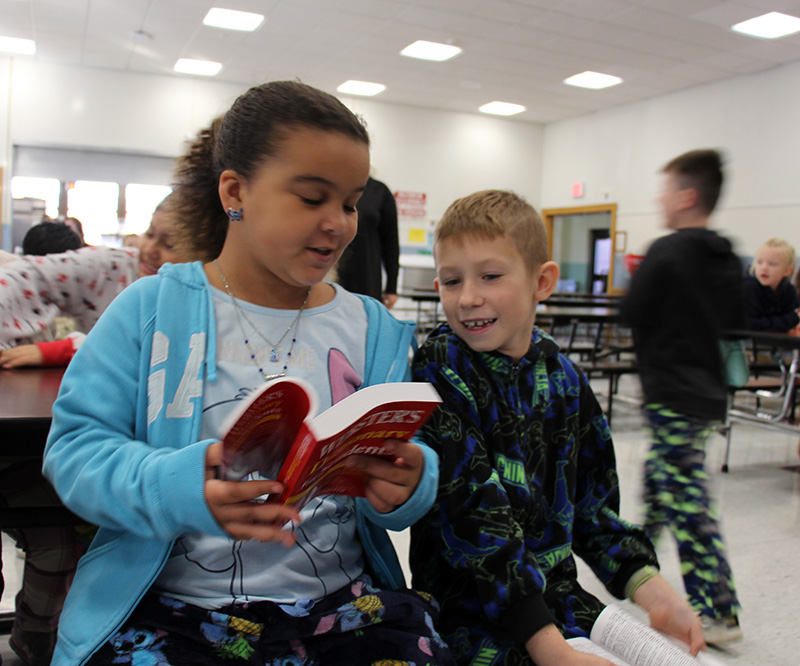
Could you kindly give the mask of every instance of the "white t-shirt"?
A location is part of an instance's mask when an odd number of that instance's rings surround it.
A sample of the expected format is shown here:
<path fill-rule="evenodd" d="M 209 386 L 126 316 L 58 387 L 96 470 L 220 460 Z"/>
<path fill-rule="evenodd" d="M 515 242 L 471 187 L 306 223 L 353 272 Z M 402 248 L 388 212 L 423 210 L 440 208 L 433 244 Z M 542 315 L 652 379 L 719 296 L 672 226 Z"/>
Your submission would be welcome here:
<path fill-rule="evenodd" d="M 294 530 L 297 542 L 291 549 L 276 543 L 245 542 L 199 534 L 186 535 L 177 541 L 170 558 L 155 584 L 155 590 L 204 608 L 217 608 L 237 602 L 264 600 L 288 603 L 309 599 L 318 600 L 345 586 L 363 572 L 363 550 L 356 533 L 355 503 L 352 498 L 340 496 L 315 497 L 301 512 L 302 523 L 295 527 L 288 525 L 283 529 Z M 252 348 L 266 374 L 278 374 L 282 369 L 295 332 L 293 327 L 278 347 L 279 361 L 269 362 L 270 347 L 251 327 L 248 318 L 271 342 L 277 342 L 297 315 L 297 311 L 270 309 L 238 301 L 247 314 L 238 318 L 228 295 L 212 287 L 217 329 L 217 382 L 206 384 L 201 437 L 219 439 L 221 425 L 236 403 L 264 381 L 244 342 L 243 325 Z M 321 411 L 355 391 L 363 383 L 367 325 L 366 313 L 361 300 L 336 286 L 337 294 L 329 304 L 305 310 L 300 318 L 287 375 L 302 378 L 314 385 L 319 395 Z"/>

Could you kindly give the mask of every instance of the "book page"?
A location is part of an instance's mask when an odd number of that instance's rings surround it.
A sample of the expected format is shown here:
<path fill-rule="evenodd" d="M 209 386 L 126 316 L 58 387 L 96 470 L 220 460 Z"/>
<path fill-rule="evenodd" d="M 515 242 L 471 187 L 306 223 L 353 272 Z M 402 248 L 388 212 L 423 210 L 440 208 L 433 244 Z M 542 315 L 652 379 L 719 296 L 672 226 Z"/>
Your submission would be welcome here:
<path fill-rule="evenodd" d="M 386 439 L 409 440 L 442 400 L 431 384 L 419 382 L 380 384 L 364 388 L 345 398 L 306 424 L 308 430 L 289 453 L 287 465 L 282 468 L 278 478 L 285 483 L 285 490 L 277 500 L 300 507 L 312 497 L 319 494 L 364 495 L 365 472 L 359 468 L 347 466 L 346 459 L 353 455 L 368 455 L 382 457 L 390 461 L 396 461 L 396 457 L 386 445 Z"/>
<path fill-rule="evenodd" d="M 581 652 L 604 658 L 619 666 L 630 666 L 628 663 L 623 661 L 618 657 L 609 652 L 589 639 L 584 637 L 574 637 L 576 638 L 567 639 L 567 643 L 574 649 Z"/>
<path fill-rule="evenodd" d="M 280 378 L 263 385 L 244 400 L 228 417 L 222 425 L 223 452 L 221 470 L 222 479 L 238 480 L 252 473 L 258 473 L 262 478 L 275 479 L 307 416 L 316 410 L 317 398 L 313 388 L 306 382 L 297 378 Z"/>
<path fill-rule="evenodd" d="M 725 666 L 706 652 L 699 653 L 698 657 L 693 657 L 688 651 L 688 647 L 670 639 L 617 606 L 609 605 L 599 616 L 591 632 L 591 639 L 628 662 L 633 666 L 698 666 L 702 664 L 709 666 Z"/>
<path fill-rule="evenodd" d="M 403 408 L 401 403 L 441 402 L 441 398 L 431 384 L 423 382 L 396 382 L 371 385 L 358 390 L 340 401 L 312 419 L 310 427 L 318 440 L 333 438 L 342 431 L 352 426 L 362 417 L 380 407 L 396 405 L 392 418 L 385 418 L 381 423 L 391 426 L 393 419 L 408 421 L 408 415 L 404 416 L 398 412 Z"/>

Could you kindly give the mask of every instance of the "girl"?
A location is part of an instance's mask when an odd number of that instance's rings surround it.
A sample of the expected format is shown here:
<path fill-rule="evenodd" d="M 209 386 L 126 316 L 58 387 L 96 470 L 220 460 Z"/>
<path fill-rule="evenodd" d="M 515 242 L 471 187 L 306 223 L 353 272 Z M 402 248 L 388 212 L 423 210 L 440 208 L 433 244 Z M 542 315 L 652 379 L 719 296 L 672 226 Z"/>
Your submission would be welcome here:
<path fill-rule="evenodd" d="M 180 216 L 210 261 L 163 267 L 157 276 L 141 279 L 123 293 L 99 321 L 65 373 L 43 466 L 65 504 L 101 528 L 81 562 L 62 617 L 53 665 L 142 663 L 177 664 L 369 664 L 383 660 L 438 664 L 453 663 L 433 626 L 433 607 L 421 596 L 403 589 L 402 573 L 384 528 L 403 529 L 427 511 L 435 494 L 439 461 L 429 448 L 392 440 L 397 462 L 350 459 L 368 473 L 367 497 L 355 500 L 338 496 L 317 497 L 299 513 L 286 506 L 252 501 L 282 489 L 277 482 L 261 478 L 235 482 L 214 478 L 221 458 L 220 426 L 237 401 L 268 378 L 288 374 L 314 382 L 324 408 L 363 385 L 406 379 L 414 325 L 395 321 L 376 301 L 352 295 L 323 280 L 356 231 L 356 205 L 367 179 L 369 160 L 368 134 L 362 124 L 337 98 L 297 82 L 274 82 L 250 89 L 198 139 L 180 163 L 176 188 Z"/>

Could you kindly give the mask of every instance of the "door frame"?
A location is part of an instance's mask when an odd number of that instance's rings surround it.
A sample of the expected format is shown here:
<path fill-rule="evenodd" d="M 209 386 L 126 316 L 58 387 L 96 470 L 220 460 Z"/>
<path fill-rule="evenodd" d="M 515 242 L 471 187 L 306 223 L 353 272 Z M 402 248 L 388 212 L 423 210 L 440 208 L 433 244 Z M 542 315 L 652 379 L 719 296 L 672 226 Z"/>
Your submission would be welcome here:
<path fill-rule="evenodd" d="M 610 213 L 610 221 L 609 235 L 612 240 L 612 255 L 609 269 L 607 293 L 612 295 L 624 293 L 623 289 L 614 287 L 614 275 L 616 254 L 622 254 L 617 249 L 616 232 L 617 203 L 586 206 L 548 209 L 542 209 L 541 214 L 548 236 L 548 255 L 552 260 L 554 225 L 554 217 L 559 216 L 571 216 L 595 213 Z"/>

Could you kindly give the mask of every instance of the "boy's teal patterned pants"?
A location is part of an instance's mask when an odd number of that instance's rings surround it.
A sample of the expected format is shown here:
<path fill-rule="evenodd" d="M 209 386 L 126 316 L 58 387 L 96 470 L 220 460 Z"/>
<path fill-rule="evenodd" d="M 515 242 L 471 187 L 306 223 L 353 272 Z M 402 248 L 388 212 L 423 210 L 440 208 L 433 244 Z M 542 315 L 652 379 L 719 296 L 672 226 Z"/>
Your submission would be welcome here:
<path fill-rule="evenodd" d="M 644 493 L 645 527 L 654 542 L 664 526 L 670 529 L 677 543 L 684 585 L 690 604 L 700 613 L 714 617 L 730 617 L 738 614 L 739 605 L 719 526 L 717 511 L 710 499 L 707 483 L 708 475 L 704 469 L 706 441 L 709 433 L 709 424 L 676 413 L 660 405 L 648 404 L 644 410 L 651 432 L 651 448 L 645 463 Z"/>

